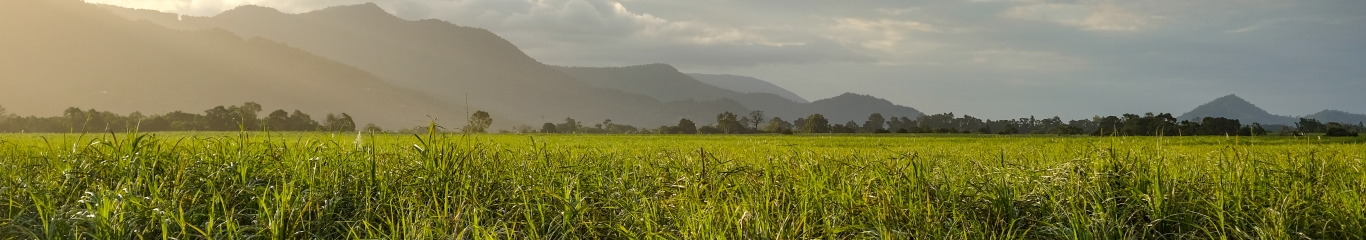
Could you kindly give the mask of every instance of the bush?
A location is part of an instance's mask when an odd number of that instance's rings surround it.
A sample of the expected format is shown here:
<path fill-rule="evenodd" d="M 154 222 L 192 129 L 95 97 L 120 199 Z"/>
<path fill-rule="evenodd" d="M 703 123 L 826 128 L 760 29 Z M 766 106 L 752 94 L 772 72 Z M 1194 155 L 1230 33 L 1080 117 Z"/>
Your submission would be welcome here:
<path fill-rule="evenodd" d="M 1331 122 L 1326 125 L 1326 132 L 1325 136 L 1336 137 L 1354 137 L 1359 136 L 1357 132 L 1350 131 L 1349 129 L 1342 124 L 1334 122 Z"/>
<path fill-rule="evenodd" d="M 723 134 L 724 132 L 720 129 L 716 127 L 708 125 L 708 126 L 699 127 L 697 130 L 698 133 L 705 134 Z"/>

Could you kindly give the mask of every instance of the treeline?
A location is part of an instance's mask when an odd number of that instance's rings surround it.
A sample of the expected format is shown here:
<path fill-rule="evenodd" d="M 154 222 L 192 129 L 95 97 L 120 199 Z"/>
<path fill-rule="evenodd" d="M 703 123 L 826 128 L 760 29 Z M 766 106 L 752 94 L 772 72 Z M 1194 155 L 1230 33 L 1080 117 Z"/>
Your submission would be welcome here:
<path fill-rule="evenodd" d="M 12 114 L 7 114 L 0 107 L 0 132 L 60 133 L 77 132 L 124 132 L 136 130 L 142 132 L 179 131 L 332 131 L 354 132 L 357 128 L 350 115 L 343 113 L 339 115 L 328 114 L 323 122 L 316 121 L 310 115 L 297 110 L 290 112 L 283 110 L 275 110 L 264 116 L 259 116 L 263 109 L 261 105 L 248 101 L 240 106 L 219 106 L 206 110 L 201 114 L 189 113 L 178 111 L 157 115 L 146 115 L 136 112 L 126 115 L 122 115 L 93 109 L 85 110 L 73 107 L 65 110 L 62 116 L 52 117 L 22 117 Z M 370 129 L 379 129 L 371 124 Z"/>
<path fill-rule="evenodd" d="M 820 113 L 789 121 L 778 117 L 766 118 L 763 111 L 753 111 L 744 116 L 726 112 L 717 115 L 714 124 L 700 125 L 689 119 L 680 119 L 676 125 L 644 128 L 614 123 L 609 119 L 591 126 L 568 117 L 562 123 L 544 123 L 539 130 L 523 125 L 506 132 L 535 133 L 632 134 L 707 134 L 804 133 L 931 133 L 954 134 L 1033 134 L 1122 136 L 1188 136 L 1233 135 L 1249 136 L 1268 135 L 1273 128 L 1280 135 L 1297 135 L 1320 133 L 1329 136 L 1356 136 L 1366 129 L 1364 124 L 1323 123 L 1313 119 L 1301 119 L 1295 126 L 1250 124 L 1246 125 L 1235 119 L 1205 117 L 1197 121 L 1185 120 L 1179 121 L 1169 113 L 1096 117 L 1089 119 L 1065 121 L 1058 117 L 1039 119 L 1034 117 L 1002 120 L 981 119 L 967 115 L 957 116 L 952 113 L 919 116 L 913 119 L 908 117 L 885 117 L 878 113 L 871 114 L 864 122 L 832 123 Z M 59 117 L 22 117 L 8 113 L 0 106 L 0 132 L 64 133 L 69 132 L 186 131 L 316 131 L 353 132 L 358 129 L 354 121 L 347 113 L 325 115 L 324 122 L 318 122 L 309 115 L 298 110 L 291 112 L 276 110 L 260 117 L 262 106 L 248 101 L 240 106 L 218 106 L 198 114 L 177 111 L 159 115 L 146 116 L 137 112 L 125 116 L 105 111 L 69 108 Z M 479 111 L 470 116 L 469 124 L 460 131 L 475 133 L 485 133 L 493 122 L 488 112 Z M 368 131 L 384 131 L 371 123 L 364 128 Z M 416 127 L 415 132 L 426 128 Z"/>
<path fill-rule="evenodd" d="M 1355 136 L 1366 128 L 1362 123 L 1354 125 L 1333 122 L 1325 124 L 1313 119 L 1303 119 L 1294 127 L 1279 125 L 1264 126 L 1258 123 L 1245 124 L 1235 119 L 1206 117 L 1197 121 L 1185 120 L 1179 121 L 1170 113 L 1140 115 L 1130 114 L 1064 121 L 1059 117 L 1040 119 L 1034 117 L 1002 120 L 982 119 L 966 115 L 960 116 L 950 113 L 920 116 L 915 118 L 903 117 L 886 117 L 877 113 L 872 114 L 862 123 L 851 121 L 844 123 L 832 123 L 820 113 L 788 122 L 780 117 L 765 118 L 763 111 L 754 111 L 745 116 L 740 116 L 730 112 L 718 114 L 714 124 L 700 125 L 689 119 L 681 119 L 677 125 L 643 129 L 628 125 L 613 124 L 610 120 L 588 127 L 569 117 L 562 123 L 545 123 L 539 133 L 604 133 L 627 134 L 633 133 L 678 134 L 828 133 L 933 133 L 956 134 L 1043 134 L 1066 135 L 1133 136 L 1195 136 L 1228 135 L 1257 136 L 1270 134 L 1269 128 L 1277 130 L 1276 135 L 1301 135 L 1311 133 L 1322 133 L 1328 136 Z M 534 132 L 527 128 L 517 132 Z"/>

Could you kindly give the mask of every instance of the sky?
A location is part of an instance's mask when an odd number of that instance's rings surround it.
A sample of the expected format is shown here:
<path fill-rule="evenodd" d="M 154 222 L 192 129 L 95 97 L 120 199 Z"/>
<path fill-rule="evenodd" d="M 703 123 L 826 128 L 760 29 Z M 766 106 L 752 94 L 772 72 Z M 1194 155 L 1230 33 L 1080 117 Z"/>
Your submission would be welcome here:
<path fill-rule="evenodd" d="M 86 0 L 92 2 L 209 17 L 240 5 L 260 5 L 295 14 L 334 6 L 373 2 L 403 19 L 439 19 L 460 25 L 489 29 L 544 63 L 565 66 L 623 66 L 656 63 L 670 63 L 684 72 L 734 74 L 765 79 L 813 101 L 849 92 L 872 95 L 931 114 L 949 112 L 991 119 L 1060 116 L 1068 120 L 1126 113 L 1166 112 L 1178 115 L 1216 98 L 1234 93 L 1276 115 L 1301 116 L 1328 109 L 1366 114 L 1366 13 L 1366 0 L 762 0 L 198 0 Z"/>

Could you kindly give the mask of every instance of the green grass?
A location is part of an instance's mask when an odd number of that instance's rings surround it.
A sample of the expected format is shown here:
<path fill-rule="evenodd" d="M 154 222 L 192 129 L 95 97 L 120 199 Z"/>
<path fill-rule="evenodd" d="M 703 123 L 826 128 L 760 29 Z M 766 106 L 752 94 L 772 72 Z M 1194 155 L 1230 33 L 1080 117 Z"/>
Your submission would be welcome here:
<path fill-rule="evenodd" d="M 607 135 L 363 135 L 358 142 L 356 134 L 162 133 L 101 135 L 0 134 L 0 239 L 737 239 L 1366 239 L 1366 146 L 1362 138 L 1222 137 L 1011 137 L 979 135 L 769 135 L 747 136 Z"/>

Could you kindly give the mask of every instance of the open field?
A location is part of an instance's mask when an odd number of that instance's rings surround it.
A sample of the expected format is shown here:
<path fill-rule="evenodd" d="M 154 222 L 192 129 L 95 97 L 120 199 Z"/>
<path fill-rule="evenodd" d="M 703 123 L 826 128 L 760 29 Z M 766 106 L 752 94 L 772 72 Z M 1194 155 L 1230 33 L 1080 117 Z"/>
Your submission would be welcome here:
<path fill-rule="evenodd" d="M 386 135 L 267 133 L 161 133 L 153 134 L 0 134 L 0 239 L 570 239 L 1164 239 L 1366 239 L 1366 138 L 1222 137 L 1032 137 L 984 135 L 756 135 L 752 136 L 672 135 Z"/>

